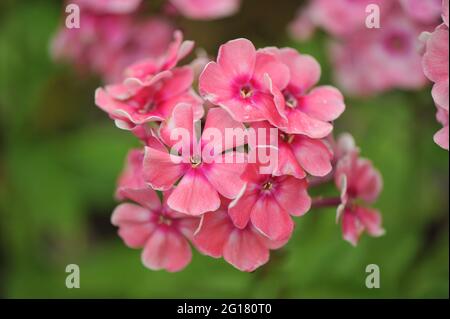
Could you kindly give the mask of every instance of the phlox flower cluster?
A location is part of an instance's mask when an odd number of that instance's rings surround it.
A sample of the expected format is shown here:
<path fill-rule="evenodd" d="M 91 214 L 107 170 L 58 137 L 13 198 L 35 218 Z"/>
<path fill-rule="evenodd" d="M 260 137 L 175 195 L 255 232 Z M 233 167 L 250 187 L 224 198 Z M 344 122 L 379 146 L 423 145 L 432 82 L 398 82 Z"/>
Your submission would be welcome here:
<path fill-rule="evenodd" d="M 363 231 L 376 237 L 382 234 L 380 214 L 366 205 L 374 202 L 381 189 L 381 177 L 368 161 L 360 158 L 358 149 L 332 139 L 333 122 L 346 110 L 343 97 L 338 89 L 327 85 L 317 86 L 321 72 L 319 63 L 311 56 L 299 53 L 295 49 L 270 47 L 258 49 L 247 39 L 234 39 L 220 46 L 217 58 L 196 71 L 197 63 L 180 65 L 180 61 L 190 53 L 194 45 L 192 41 L 185 41 L 181 32 L 177 30 L 165 53 L 156 58 L 149 57 L 127 66 L 122 81 L 97 89 L 96 105 L 111 118 L 119 129 L 130 132 L 141 141 L 143 147 L 129 151 L 124 169 L 118 181 L 116 198 L 122 202 L 113 212 L 112 221 L 126 245 L 133 248 L 142 248 L 142 262 L 146 267 L 156 270 L 179 271 L 188 265 L 192 257 L 192 248 L 207 256 L 223 259 L 241 271 L 252 271 L 268 262 L 271 250 L 283 247 L 292 236 L 297 221 L 314 207 L 331 206 L 338 207 L 338 222 L 342 223 L 344 238 L 355 245 Z M 311 199 L 308 188 L 334 179 L 341 196 L 325 205 L 326 199 Z"/>

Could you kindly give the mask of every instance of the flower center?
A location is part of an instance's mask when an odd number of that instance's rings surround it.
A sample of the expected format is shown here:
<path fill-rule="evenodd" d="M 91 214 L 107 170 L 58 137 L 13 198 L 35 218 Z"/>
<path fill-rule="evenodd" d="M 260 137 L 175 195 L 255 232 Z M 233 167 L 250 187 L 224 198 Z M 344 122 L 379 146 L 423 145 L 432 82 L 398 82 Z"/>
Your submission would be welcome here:
<path fill-rule="evenodd" d="M 251 86 L 249 85 L 244 85 L 246 86 L 241 87 L 240 92 L 241 97 L 245 99 L 249 98 L 253 95 L 253 91 Z"/>
<path fill-rule="evenodd" d="M 289 92 L 285 92 L 284 95 L 286 103 L 287 106 L 291 108 L 296 108 L 298 106 L 298 102 L 296 98 L 290 93 Z"/>
<path fill-rule="evenodd" d="M 168 218 L 163 215 L 160 215 L 158 220 L 158 224 L 161 224 L 169 226 L 172 224 L 172 220 Z"/>
<path fill-rule="evenodd" d="M 295 136 L 290 134 L 282 133 L 281 132 L 280 137 L 284 142 L 285 142 L 289 144 L 294 140 Z"/>
<path fill-rule="evenodd" d="M 138 113 L 141 114 L 145 114 L 149 112 L 154 106 L 154 104 L 151 100 L 149 103 L 145 104 L 142 108 L 138 109 Z"/>
<path fill-rule="evenodd" d="M 271 181 L 267 181 L 264 185 L 263 183 L 263 189 L 266 190 L 271 190 L 273 186 L 273 183 Z"/>
<path fill-rule="evenodd" d="M 199 155 L 194 155 L 190 157 L 190 162 L 192 167 L 195 168 L 197 167 L 202 163 L 201 158 Z"/>

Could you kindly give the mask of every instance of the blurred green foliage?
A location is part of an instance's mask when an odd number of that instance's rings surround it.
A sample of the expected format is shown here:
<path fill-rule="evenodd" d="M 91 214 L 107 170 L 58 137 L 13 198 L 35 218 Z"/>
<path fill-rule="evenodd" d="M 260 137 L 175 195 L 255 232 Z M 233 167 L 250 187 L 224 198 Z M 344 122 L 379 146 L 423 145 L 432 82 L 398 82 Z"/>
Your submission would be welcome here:
<path fill-rule="evenodd" d="M 140 263 L 139 251 L 125 248 L 108 219 L 115 204 L 112 196 L 116 178 L 121 169 L 127 150 L 138 144 L 130 135 L 117 129 L 93 103 L 93 92 L 100 84 L 98 79 L 76 74 L 70 67 L 53 64 L 49 56 L 49 40 L 56 30 L 61 17 L 61 1 L 19 1 L 9 0 L 0 2 L 0 296 L 12 298 L 19 297 L 150 297 L 248 297 L 252 298 L 281 297 L 289 298 L 328 297 L 390 298 L 445 297 L 449 296 L 448 179 L 448 153 L 433 144 L 432 136 L 439 127 L 434 118 L 434 109 L 429 86 L 420 92 L 392 92 L 365 99 L 347 99 L 347 111 L 336 124 L 336 132 L 349 131 L 355 136 L 364 156 L 369 157 L 384 175 L 384 189 L 377 206 L 383 213 L 386 235 L 378 239 L 363 237 L 359 246 L 355 249 L 341 239 L 340 227 L 335 225 L 333 210 L 312 211 L 297 220 L 296 232 L 285 248 L 274 252 L 268 264 L 251 274 L 239 272 L 221 260 L 215 260 L 195 253 L 191 264 L 183 272 L 172 274 L 147 270 Z M 235 17 L 215 22 L 195 22 L 179 20 L 187 36 L 214 55 L 219 44 L 235 37 L 246 36 L 259 45 L 293 46 L 318 58 L 323 68 L 322 83 L 330 83 L 332 78 L 326 57 L 325 36 L 320 34 L 306 44 L 292 43 L 285 34 L 285 26 L 292 18 L 299 1 L 282 1 L 274 13 L 272 1 L 245 0 L 241 12 Z M 71 263 L 79 264 L 81 269 L 81 289 L 68 290 L 65 286 L 65 266 Z M 381 271 L 381 289 L 365 289 L 365 266 L 371 263 L 379 264 Z"/>

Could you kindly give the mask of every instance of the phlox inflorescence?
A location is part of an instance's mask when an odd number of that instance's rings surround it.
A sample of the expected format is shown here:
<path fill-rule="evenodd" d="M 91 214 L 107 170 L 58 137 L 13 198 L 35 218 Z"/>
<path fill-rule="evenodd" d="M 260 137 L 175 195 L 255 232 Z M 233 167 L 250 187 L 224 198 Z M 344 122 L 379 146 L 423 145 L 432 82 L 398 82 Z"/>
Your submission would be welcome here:
<path fill-rule="evenodd" d="M 355 245 L 364 229 L 374 237 L 382 234 L 380 215 L 354 203 L 360 196 L 372 204 L 381 189 L 381 176 L 369 164 L 359 158 L 357 147 L 347 149 L 332 138 L 333 123 L 345 109 L 344 99 L 339 90 L 331 86 L 315 86 L 320 78 L 320 65 L 312 56 L 301 54 L 294 49 L 269 47 L 258 49 L 247 39 L 231 40 L 220 47 L 217 60 L 206 63 L 199 75 L 193 68 L 196 63 L 180 66 L 179 62 L 191 52 L 194 43 L 184 40 L 180 31 L 176 31 L 172 42 L 163 56 L 138 61 L 127 68 L 121 81 L 96 90 L 96 103 L 115 123 L 118 128 L 132 133 L 141 141 L 143 148 L 129 151 L 125 167 L 118 181 L 116 198 L 124 202 L 115 209 L 111 222 L 119 228 L 119 235 L 130 248 L 142 248 L 142 262 L 146 267 L 156 270 L 179 271 L 190 263 L 193 248 L 216 259 L 220 257 L 241 271 L 252 271 L 268 262 L 271 250 L 283 247 L 292 236 L 296 221 L 315 207 L 321 207 L 327 201 L 312 199 L 308 192 L 309 188 L 334 179 L 341 194 L 337 201 L 331 201 L 332 206 L 338 207 L 338 221 L 342 221 L 344 238 Z M 370 175 L 363 186 L 358 178 Z M 365 199 L 369 187 L 374 196 Z M 192 84 L 198 82 L 198 91 Z"/>

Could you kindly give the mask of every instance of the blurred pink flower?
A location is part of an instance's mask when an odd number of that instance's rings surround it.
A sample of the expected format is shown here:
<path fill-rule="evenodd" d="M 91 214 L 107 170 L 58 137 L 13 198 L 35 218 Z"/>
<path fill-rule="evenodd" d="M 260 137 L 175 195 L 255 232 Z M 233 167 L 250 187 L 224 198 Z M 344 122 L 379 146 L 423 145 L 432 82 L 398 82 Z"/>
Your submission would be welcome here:
<path fill-rule="evenodd" d="M 352 95 L 368 95 L 393 88 L 416 89 L 425 85 L 426 81 L 422 70 L 420 56 L 417 51 L 418 37 L 425 27 L 415 24 L 399 11 L 391 12 L 382 22 L 382 29 L 362 29 L 356 32 L 352 36 L 341 41 L 337 40 L 332 43 L 330 54 L 335 70 L 336 79 L 343 89 Z"/>
<path fill-rule="evenodd" d="M 241 0 L 169 0 L 171 5 L 180 13 L 184 16 L 191 19 L 204 20 L 209 20 L 221 18 L 229 16 L 235 14 L 239 9 Z"/>
<path fill-rule="evenodd" d="M 442 0 L 400 0 L 400 3 L 405 12 L 413 19 L 421 23 L 430 24 L 434 24 L 441 14 Z"/>
<path fill-rule="evenodd" d="M 296 17 L 302 21 L 293 23 L 306 24 L 308 29 L 310 27 L 308 21 L 316 26 L 320 27 L 332 34 L 336 36 L 349 36 L 354 32 L 359 29 L 365 28 L 365 21 L 368 14 L 366 11 L 366 7 L 371 4 L 378 5 L 381 10 L 380 14 L 382 15 L 389 10 L 390 4 L 390 0 L 335 0 L 331 1 L 327 0 L 312 0 L 304 10 L 306 10 L 308 14 L 300 14 Z"/>
<path fill-rule="evenodd" d="M 250 122 L 268 120 L 275 125 L 280 124 L 282 120 L 271 95 L 270 88 L 274 86 L 280 89 L 285 88 L 289 80 L 289 68 L 272 54 L 256 50 L 253 44 L 248 39 L 236 39 L 220 46 L 217 62 L 210 62 L 199 77 L 199 89 L 201 94 L 206 100 L 227 110 L 234 119 L 241 122 Z"/>
<path fill-rule="evenodd" d="M 310 208 L 311 204 L 311 200 L 307 192 L 307 183 L 306 179 L 298 179 L 292 176 L 275 176 L 268 174 L 261 174 L 259 164 L 250 163 L 247 167 L 242 177 L 246 183 L 244 187 L 237 198 L 230 203 L 228 212 L 235 226 L 241 229 L 245 228 L 251 223 L 256 229 L 267 237 L 272 240 L 281 241 L 287 240 L 291 235 L 294 225 L 290 215 L 297 216 L 303 216 Z"/>
<path fill-rule="evenodd" d="M 151 146 L 145 148 L 144 167 L 144 178 L 154 189 L 161 190 L 170 189 L 178 180 L 179 182 L 168 199 L 168 205 L 175 210 L 190 215 L 200 215 L 206 212 L 218 210 L 221 202 L 219 194 L 227 198 L 232 199 L 236 197 L 243 186 L 240 176 L 245 168 L 245 163 L 234 162 L 235 152 L 231 150 L 238 145 L 234 139 L 231 144 L 223 143 L 214 150 L 214 154 L 205 154 L 204 149 L 210 142 L 209 134 L 203 134 L 198 142 L 195 130 L 194 108 L 188 104 L 178 104 L 169 118 L 160 125 L 160 138 L 164 143 L 163 147 L 156 148 Z M 241 123 L 236 122 L 223 110 L 219 108 L 214 108 L 209 110 L 204 128 L 204 133 L 211 129 L 218 131 L 221 137 L 225 137 L 225 129 L 244 128 Z M 181 141 L 172 138 L 178 133 L 188 132 L 188 141 L 181 135 Z M 173 148 L 181 143 L 182 150 Z M 206 155 L 213 157 L 206 160 Z"/>
<path fill-rule="evenodd" d="M 355 246 L 362 234 L 365 230 L 370 236 L 380 236 L 384 234 L 384 230 L 381 226 L 381 216 L 379 212 L 375 210 L 362 205 L 361 201 L 365 204 L 370 204 L 376 201 L 382 189 L 382 179 L 380 173 L 373 166 L 369 160 L 359 157 L 359 151 L 349 139 L 349 135 L 343 135 L 343 141 L 338 141 L 337 145 L 345 148 L 341 152 L 342 156 L 337 163 L 334 175 L 335 184 L 341 192 L 341 203 L 337 210 L 337 220 L 342 219 L 342 224 L 343 238 Z"/>
<path fill-rule="evenodd" d="M 276 49 L 278 48 L 269 48 L 261 50 L 264 52 L 269 52 L 277 56 L 282 63 L 287 66 L 290 72 L 290 80 L 285 88 L 279 88 L 274 85 L 271 89 L 274 95 L 277 108 L 288 122 L 282 125 L 285 132 L 289 133 L 302 134 L 314 138 L 322 138 L 330 134 L 333 128 L 331 122 L 337 119 L 345 109 L 345 106 L 342 95 L 336 88 L 329 86 L 320 86 L 313 88 L 319 80 L 321 72 L 320 66 L 316 60 L 310 55 L 302 55 L 295 50 L 290 48 Z"/>
<path fill-rule="evenodd" d="M 116 81 L 122 78 L 123 69 L 130 64 L 145 57 L 157 57 L 167 50 L 174 30 L 173 26 L 165 20 L 160 18 L 148 18 L 144 20 L 138 20 L 134 12 L 139 1 L 84 1 L 79 0 L 81 9 L 80 20 L 80 28 L 74 28 L 70 29 L 62 25 L 52 41 L 51 48 L 51 55 L 58 60 L 65 60 L 76 65 L 79 70 L 97 73 L 108 83 Z M 147 37 L 150 30 L 153 37 Z"/>
<path fill-rule="evenodd" d="M 198 227 L 199 219 L 186 216 L 173 211 L 166 204 L 165 199 L 170 193 L 166 191 L 163 195 L 165 200 L 161 203 L 155 191 L 148 188 L 145 192 L 141 192 L 137 197 L 135 192 L 129 198 L 139 204 L 127 203 L 121 203 L 114 211 L 111 218 L 112 224 L 119 227 L 118 235 L 122 238 L 126 245 L 132 248 L 143 248 L 141 258 L 144 265 L 153 270 L 157 270 L 164 269 L 170 272 L 180 271 L 187 266 L 191 260 L 192 254 L 188 240 L 192 238 L 194 231 Z M 127 195 L 127 191 L 123 194 Z"/>
<path fill-rule="evenodd" d="M 242 229 L 235 226 L 227 213 L 226 208 L 222 208 L 217 211 L 204 214 L 198 230 L 193 238 L 193 242 L 197 249 L 204 254 L 217 258 L 223 257 L 229 263 L 240 270 L 250 272 L 268 262 L 270 249 L 277 249 L 283 246 L 287 241 L 287 239 L 283 241 L 274 241 L 269 239 L 264 236 L 254 227 L 250 223 Z"/>
<path fill-rule="evenodd" d="M 442 16 L 445 22 L 440 25 L 431 33 L 425 33 L 420 36 L 424 40 L 425 46 L 422 60 L 423 70 L 428 79 L 434 82 L 431 94 L 437 107 L 437 112 L 436 116 L 439 123 L 443 124 L 443 128 L 435 134 L 434 141 L 443 148 L 449 150 L 449 144 L 448 130 L 449 96 L 449 34 L 448 22 L 448 0 L 443 2 L 442 10 L 443 10 Z"/>
<path fill-rule="evenodd" d="M 91 10 L 97 13 L 104 14 L 125 14 L 130 13 L 134 11 L 138 8 L 142 1 L 143 0 L 71 0 L 70 3 L 75 4 L 79 6 L 83 9 Z"/>

